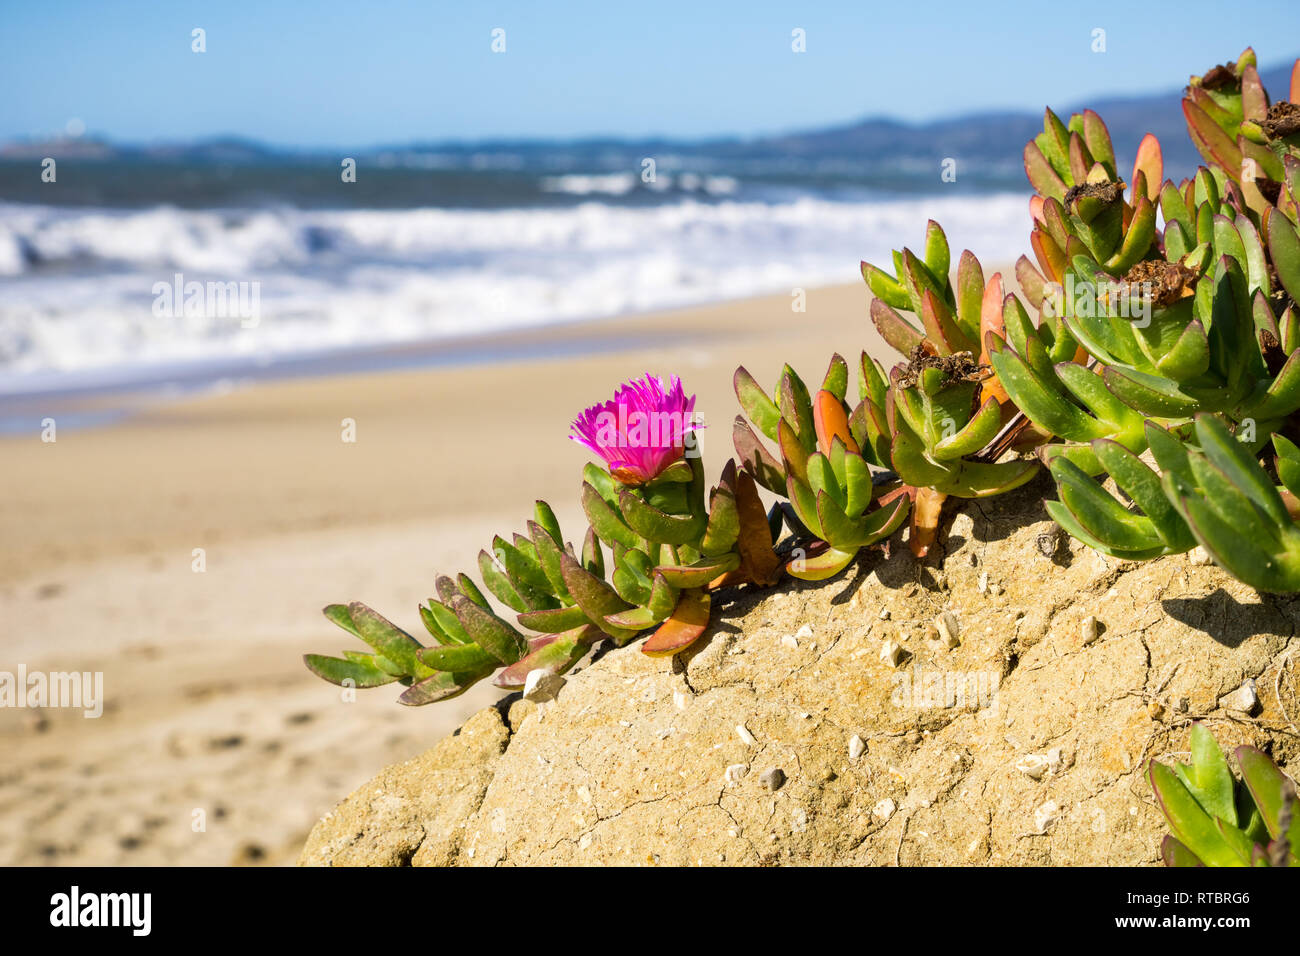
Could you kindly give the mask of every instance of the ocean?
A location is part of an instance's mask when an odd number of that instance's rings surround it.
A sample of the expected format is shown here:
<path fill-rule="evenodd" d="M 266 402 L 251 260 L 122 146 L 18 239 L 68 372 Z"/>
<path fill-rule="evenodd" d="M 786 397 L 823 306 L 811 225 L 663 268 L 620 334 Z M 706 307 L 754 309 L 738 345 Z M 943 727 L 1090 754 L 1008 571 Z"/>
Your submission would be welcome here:
<path fill-rule="evenodd" d="M 894 246 L 919 246 L 929 217 L 941 221 L 955 250 L 972 248 L 986 265 L 1011 262 L 1026 248 L 1028 192 L 1012 179 L 942 184 L 932 170 L 868 170 L 793 160 L 753 163 L 661 156 L 650 182 L 642 164 L 596 146 L 542 154 L 532 151 L 383 153 L 357 159 L 356 182 L 345 182 L 334 159 L 81 157 L 59 161 L 55 183 L 43 183 L 37 159 L 0 161 L 0 399 L 141 386 L 184 387 L 291 373 L 316 360 L 346 366 L 380 350 L 417 345 L 436 360 L 440 343 L 488 334 L 860 280 L 860 259 L 887 264 Z"/>

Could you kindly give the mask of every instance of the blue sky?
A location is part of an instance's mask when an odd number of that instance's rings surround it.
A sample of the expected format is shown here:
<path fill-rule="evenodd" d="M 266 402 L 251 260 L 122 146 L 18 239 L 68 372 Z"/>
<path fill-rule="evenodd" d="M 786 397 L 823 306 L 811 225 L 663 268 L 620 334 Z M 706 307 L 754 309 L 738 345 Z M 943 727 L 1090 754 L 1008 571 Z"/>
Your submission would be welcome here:
<path fill-rule="evenodd" d="M 1170 89 L 1253 42 L 1264 66 L 1297 55 L 1295 34 L 1275 26 L 1294 22 L 1294 0 L 1259 0 L 1235 11 L 1204 0 L 1162 5 L 1104 0 L 1087 4 L 852 2 L 805 3 L 731 2 L 443 2 L 439 0 L 317 0 L 313 2 L 62 0 L 28 3 L 5 0 L 0 19 L 0 139 L 52 134 L 79 119 L 90 132 L 128 141 L 174 140 L 230 134 L 286 145 L 330 147 L 462 138 L 664 134 L 689 137 L 802 130 L 872 115 L 924 119 L 992 108 L 1040 110 L 1044 103 L 1065 106 L 1091 96 Z M 191 53 L 191 29 L 206 30 L 207 53 Z M 506 53 L 491 52 L 491 30 L 506 30 Z M 1090 51 L 1094 28 L 1106 29 L 1106 53 Z M 806 31 L 806 53 L 791 52 L 791 30 Z"/>

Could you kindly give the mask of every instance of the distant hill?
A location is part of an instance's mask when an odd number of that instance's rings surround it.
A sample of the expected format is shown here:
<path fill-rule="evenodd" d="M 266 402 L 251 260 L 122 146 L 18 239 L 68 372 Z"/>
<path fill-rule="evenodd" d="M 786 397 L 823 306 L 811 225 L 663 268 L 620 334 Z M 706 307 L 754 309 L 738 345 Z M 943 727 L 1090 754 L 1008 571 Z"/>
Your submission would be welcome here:
<path fill-rule="evenodd" d="M 354 156 L 370 169 L 411 176 L 495 174 L 504 182 L 502 199 L 515 184 L 511 177 L 578 173 L 639 171 L 643 157 L 654 157 L 663 169 L 740 177 L 744 182 L 922 192 L 939 189 L 939 163 L 948 156 L 957 159 L 959 181 L 978 190 L 1026 188 L 1022 164 L 1023 145 L 1041 130 L 1042 114 L 998 111 L 913 124 L 890 118 L 869 118 L 835 127 L 750 138 L 718 138 L 705 140 L 596 138 L 566 141 L 535 140 L 433 141 L 333 150 L 287 150 L 232 136 L 179 144 L 127 145 L 86 137 L 46 143 L 18 142 L 0 146 L 0 199 L 115 202 L 114 179 L 82 195 L 66 189 L 60 199 L 35 191 L 34 180 L 12 164 L 50 156 L 99 164 L 159 164 L 158 175 L 165 179 L 169 169 L 209 165 L 235 169 L 280 169 L 273 193 L 292 198 L 302 169 L 335 179 L 340 156 Z M 1123 175 L 1144 133 L 1156 133 L 1164 150 L 1166 175 L 1176 179 L 1190 174 L 1200 161 L 1187 136 L 1180 104 L 1181 89 L 1136 97 L 1091 99 L 1085 104 L 1052 104 L 1063 118 L 1087 105 L 1102 115 L 1110 129 Z M 1261 70 L 1262 79 L 1277 99 L 1288 94 L 1290 64 Z M 439 202 L 432 194 L 421 201 Z"/>

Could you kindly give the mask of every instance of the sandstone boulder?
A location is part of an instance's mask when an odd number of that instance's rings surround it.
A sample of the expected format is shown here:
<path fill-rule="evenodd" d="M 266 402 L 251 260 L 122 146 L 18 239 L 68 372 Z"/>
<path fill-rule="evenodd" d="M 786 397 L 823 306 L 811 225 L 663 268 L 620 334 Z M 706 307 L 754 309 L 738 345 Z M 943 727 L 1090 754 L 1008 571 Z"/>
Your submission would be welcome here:
<path fill-rule="evenodd" d="M 1248 742 L 1264 748 L 1293 776 L 1300 765 L 1296 681 L 1287 661 L 1300 615 L 1300 598 L 1261 595 L 1190 555 L 1137 564 L 1108 559 L 1069 540 L 1045 515 L 1042 482 L 990 502 L 963 502 L 951 522 L 946 555 L 920 563 L 896 543 L 889 556 L 874 551 L 833 581 L 719 595 L 711 633 L 676 660 L 648 658 L 634 645 L 609 651 L 570 675 L 554 701 L 540 705 L 514 697 L 475 716 L 456 734 L 422 756 L 385 771 L 319 822 L 301 857 L 304 864 L 658 864 L 753 865 L 780 864 L 1153 864 L 1164 828 L 1143 773 L 1147 760 L 1185 752 L 1191 722 L 1203 719 L 1226 747 Z"/>

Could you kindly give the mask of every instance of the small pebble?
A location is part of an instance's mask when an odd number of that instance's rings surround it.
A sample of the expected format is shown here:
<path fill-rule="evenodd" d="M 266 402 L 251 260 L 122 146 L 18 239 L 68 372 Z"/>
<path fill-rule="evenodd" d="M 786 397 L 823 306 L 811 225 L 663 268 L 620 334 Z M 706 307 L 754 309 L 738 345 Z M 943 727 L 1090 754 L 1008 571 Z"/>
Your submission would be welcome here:
<path fill-rule="evenodd" d="M 727 785 L 734 786 L 739 780 L 745 776 L 748 771 L 748 767 L 746 764 L 738 763 L 727 766 L 724 776 Z"/>
<path fill-rule="evenodd" d="M 1226 709 L 1252 714 L 1259 706 L 1259 701 L 1254 680 L 1248 678 L 1239 688 L 1231 693 L 1220 698 L 1219 704 Z"/>
<path fill-rule="evenodd" d="M 780 789 L 784 784 L 786 780 L 786 776 L 781 768 L 771 768 L 760 775 L 760 782 L 769 790 L 774 792 Z"/>
<path fill-rule="evenodd" d="M 530 671 L 527 675 L 523 695 L 524 699 L 537 703 L 542 703 L 555 700 L 560 690 L 566 683 L 565 678 L 541 668 Z"/>
<path fill-rule="evenodd" d="M 882 620 L 889 620 L 891 615 L 890 609 L 886 608 L 882 608 L 879 614 L 879 618 Z"/>
<path fill-rule="evenodd" d="M 1095 616 L 1090 615 L 1083 619 L 1081 626 L 1081 641 L 1084 646 L 1089 645 L 1095 641 L 1099 634 L 1099 628 L 1097 620 Z"/>
<path fill-rule="evenodd" d="M 896 805 L 892 798 L 884 798 L 875 804 L 872 810 L 872 817 L 880 823 L 885 823 L 893 816 L 896 810 Z"/>
<path fill-rule="evenodd" d="M 887 640 L 883 642 L 880 654 L 880 659 L 892 667 L 898 667 L 905 655 L 903 648 L 898 643 L 891 640 Z"/>
<path fill-rule="evenodd" d="M 940 642 L 950 649 L 959 646 L 960 627 L 956 616 L 950 611 L 944 611 L 935 619 L 934 623 Z"/>
<path fill-rule="evenodd" d="M 1060 819 L 1060 807 L 1053 801 L 1048 801 L 1035 810 L 1034 819 L 1037 833 L 1045 833 Z"/>
<path fill-rule="evenodd" d="M 781 637 L 781 643 L 782 645 L 792 649 L 797 649 L 798 645 L 797 638 L 793 635 L 788 634 Z"/>
<path fill-rule="evenodd" d="M 865 752 L 867 748 L 866 744 L 860 736 L 855 734 L 849 741 L 848 750 L 850 758 L 854 760 L 858 759 Z"/>
<path fill-rule="evenodd" d="M 1049 769 L 1048 759 L 1042 755 L 1036 754 L 1028 754 L 1020 759 L 1015 765 L 1016 770 L 1036 780 L 1042 778 Z"/>
<path fill-rule="evenodd" d="M 1211 559 L 1209 553 L 1204 547 L 1197 545 L 1188 552 L 1188 559 L 1191 564 L 1197 566 L 1205 566 L 1211 564 Z"/>

